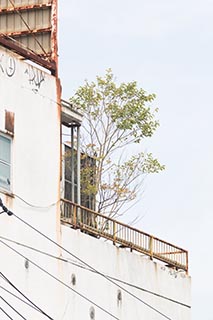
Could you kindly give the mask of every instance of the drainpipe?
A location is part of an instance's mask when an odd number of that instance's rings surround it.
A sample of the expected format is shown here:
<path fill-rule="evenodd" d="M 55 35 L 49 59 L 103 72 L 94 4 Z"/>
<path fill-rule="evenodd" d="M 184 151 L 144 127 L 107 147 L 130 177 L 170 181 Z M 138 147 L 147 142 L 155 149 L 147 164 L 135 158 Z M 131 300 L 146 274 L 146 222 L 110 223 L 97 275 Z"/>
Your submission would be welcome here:
<path fill-rule="evenodd" d="M 77 126 L 77 204 L 79 204 L 80 206 L 81 202 L 80 185 L 81 185 L 80 176 L 80 165 L 81 161 L 80 156 L 80 126 Z"/>
<path fill-rule="evenodd" d="M 75 196 L 74 198 L 75 193 L 74 186 L 74 128 L 75 127 L 71 126 L 71 180 L 72 184 L 70 185 L 72 185 L 71 194 L 71 201 L 74 202 L 75 202 Z"/>

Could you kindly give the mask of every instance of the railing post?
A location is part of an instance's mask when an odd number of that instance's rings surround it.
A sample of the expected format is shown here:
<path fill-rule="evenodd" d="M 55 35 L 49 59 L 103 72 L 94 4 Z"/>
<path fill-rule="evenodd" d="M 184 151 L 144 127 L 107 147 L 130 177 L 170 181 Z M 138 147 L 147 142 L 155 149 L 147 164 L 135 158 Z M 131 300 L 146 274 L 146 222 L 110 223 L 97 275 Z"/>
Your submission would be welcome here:
<path fill-rule="evenodd" d="M 61 199 L 61 222 L 67 224 L 71 224 L 75 229 L 79 227 L 82 231 L 86 230 L 91 235 L 97 235 L 112 241 L 114 245 L 117 243 L 124 247 L 134 250 L 149 256 L 152 261 L 155 258 L 177 269 L 182 269 L 188 274 L 189 263 L 188 260 L 188 252 L 167 242 L 134 228 L 106 216 L 65 199 Z"/>
<path fill-rule="evenodd" d="M 188 252 L 186 252 L 186 274 L 188 275 L 189 270 L 188 269 Z"/>
<path fill-rule="evenodd" d="M 150 250 L 150 259 L 153 260 L 153 243 L 154 241 L 153 236 L 150 236 L 149 248 Z"/>
<path fill-rule="evenodd" d="M 117 222 L 113 221 L 113 242 L 114 246 L 116 242 L 116 223 Z"/>
<path fill-rule="evenodd" d="M 76 229 L 77 218 L 77 214 L 76 205 L 74 205 L 73 208 L 73 225 Z"/>

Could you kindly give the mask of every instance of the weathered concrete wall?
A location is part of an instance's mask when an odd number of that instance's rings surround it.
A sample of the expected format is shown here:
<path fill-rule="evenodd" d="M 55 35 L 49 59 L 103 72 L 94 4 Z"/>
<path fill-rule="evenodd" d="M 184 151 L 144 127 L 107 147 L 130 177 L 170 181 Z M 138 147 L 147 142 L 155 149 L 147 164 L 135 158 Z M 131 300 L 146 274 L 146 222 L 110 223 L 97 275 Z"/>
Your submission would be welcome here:
<path fill-rule="evenodd" d="M 190 319 L 190 300 L 190 278 L 184 274 L 170 269 L 159 263 L 153 262 L 148 258 L 129 251 L 125 249 L 117 248 L 111 244 L 90 236 L 66 226 L 62 226 L 62 245 L 68 249 L 74 256 L 63 252 L 57 253 L 53 245 L 48 246 L 48 241 L 44 240 L 39 236 L 35 236 L 32 232 L 28 238 L 19 236 L 20 241 L 46 252 L 53 254 L 63 260 L 58 260 L 18 245 L 11 245 L 69 286 L 77 292 L 72 291 L 54 280 L 30 263 L 28 269 L 25 268 L 25 260 L 1 245 L 1 270 L 29 297 L 55 319 L 59 320 L 100 319 L 114 319 L 104 311 L 99 309 L 96 304 L 110 313 L 120 320 L 136 319 L 157 320 L 165 319 L 186 320 Z M 39 314 L 9 296 L 1 291 L 6 298 L 28 319 L 44 319 Z M 107 276 L 120 286 L 126 289 L 144 302 L 139 301 L 98 274 L 79 261 L 76 257 L 91 265 L 97 270 Z M 91 318 L 90 314 L 93 309 L 95 313 L 95 318 Z M 1 285 L 11 290 L 1 279 Z M 119 289 L 121 293 L 121 300 L 118 299 Z M 13 218 L 9 218 L 11 226 Z M 92 300 L 89 303 L 85 298 Z M 80 293 L 84 298 L 75 293 Z M 150 291 L 145 293 L 144 289 Z M 161 314 L 152 309 L 158 310 Z"/>
<path fill-rule="evenodd" d="M 62 251 L 29 228 L 14 217 L 8 217 L 5 213 L 0 216 L 0 269 L 17 287 L 55 320 L 104 319 L 113 319 L 105 312 L 100 310 L 95 304 L 100 306 L 121 320 L 137 319 L 158 320 L 165 318 L 162 314 L 173 320 L 190 320 L 190 308 L 179 303 L 190 305 L 190 278 L 183 273 L 172 270 L 159 263 L 155 263 L 146 257 L 124 249 L 118 248 L 106 242 L 65 226 L 60 226 L 59 215 L 60 209 L 59 205 L 60 149 L 60 116 L 57 96 L 56 79 L 46 72 L 31 66 L 13 54 L 0 49 L 0 131 L 6 134 L 5 127 L 5 109 L 14 113 L 14 136 L 11 136 L 12 142 L 12 183 L 11 194 L 0 189 L 0 195 L 5 205 L 17 215 L 39 229 L 51 238 L 58 241 L 75 255 L 91 265 L 99 271 L 113 278 L 117 283 L 160 312 L 160 314 L 121 290 L 121 300 L 117 300 L 119 288 L 86 267 L 75 258 Z M 28 319 L 45 319 L 45 317 L 13 297 L 0 288 L 0 294 Z M 27 258 L 33 261 L 75 290 L 85 296 L 84 298 L 57 282 L 35 266 L 3 244 L 2 240 Z M 13 319 L 21 318 L 0 300 L 0 306 L 10 314 Z M 0 285 L 16 294 L 13 289 L 0 277 Z M 0 320 L 9 319 L 0 310 Z M 20 200 L 18 196 L 37 207 L 32 206 Z M 143 291 L 144 289 L 162 296 L 157 296 Z M 93 309 L 95 313 L 94 319 L 90 314 Z M 74 276 L 77 283 L 71 282 Z M 87 297 L 91 302 L 85 301 Z"/>
<path fill-rule="evenodd" d="M 94 238 L 79 231 L 74 231 L 66 226 L 62 226 L 63 244 L 67 248 L 75 255 L 83 260 L 105 275 L 112 277 L 113 281 L 126 289 L 151 306 L 167 316 L 169 318 L 179 320 L 185 320 L 190 319 L 190 309 L 179 304 L 143 291 L 145 289 L 157 294 L 190 306 L 190 279 L 184 272 L 177 272 L 159 263 L 153 262 L 147 257 L 114 246 L 110 243 L 107 243 L 103 240 Z M 76 278 L 76 284 L 73 288 L 91 298 L 98 304 L 120 319 L 154 319 L 158 320 L 166 318 L 161 315 L 125 292 L 121 290 L 122 300 L 118 301 L 117 296 L 120 289 L 96 273 L 89 270 L 75 259 L 66 254 L 64 256 L 72 262 L 63 265 L 63 272 L 66 282 L 70 282 L 73 273 Z M 89 311 L 92 305 L 84 301 L 79 297 L 75 296 L 71 293 L 67 293 L 64 299 L 70 302 L 67 311 L 75 319 L 89 319 Z M 94 306 L 96 315 L 95 319 L 111 319 L 105 313 Z M 78 266 L 74 266 L 75 262 Z"/>
<path fill-rule="evenodd" d="M 5 128 L 4 120 L 5 118 L 5 110 L 13 112 L 15 116 L 15 120 L 14 137 L 12 143 L 12 192 L 22 196 L 23 192 L 26 200 L 33 203 L 37 203 L 41 206 L 57 201 L 58 197 L 58 191 L 57 187 L 58 179 L 58 172 L 60 152 L 59 153 L 60 141 L 60 121 L 59 117 L 56 93 L 56 82 L 54 77 L 43 71 L 33 66 L 23 62 L 15 56 L 1 50 L 0 53 L 0 93 L 1 97 L 0 104 L 0 130 L 4 132 Z"/>
<path fill-rule="evenodd" d="M 46 71 L 31 65 L 23 60 L 17 55 L 5 50 L 1 46 L 0 51 L 0 133 L 11 138 L 12 143 L 11 176 L 11 191 L 0 188 L 0 196 L 6 206 L 16 214 L 55 239 L 59 238 L 60 234 L 56 234 L 60 231 L 59 207 L 60 191 L 59 185 L 60 179 L 60 107 L 57 103 L 57 95 L 56 78 L 52 76 Z M 43 285 L 48 288 L 48 279 L 44 276 L 38 280 L 38 271 L 31 268 L 29 272 L 25 267 L 25 260 L 0 243 L 0 271 L 5 273 L 19 288 L 39 302 L 45 307 L 48 301 L 55 301 L 48 298 L 49 291 L 43 292 Z M 59 250 L 44 241 L 16 219 L 2 214 L 0 218 L 0 236 L 17 241 L 57 254 Z M 40 319 L 29 307 L 25 307 L 13 298 L 9 300 L 30 319 Z M 5 110 L 9 111 L 14 114 L 14 136 L 5 129 Z M 43 257 L 39 256 L 36 261 L 41 260 L 44 266 L 57 271 L 58 266 Z M 35 257 L 34 253 L 27 251 L 28 257 Z M 0 278 L 1 284 L 6 286 L 5 282 Z M 4 319 L 4 315 L 0 313 L 0 319 Z M 13 315 L 14 320 L 18 318 L 17 314 Z M 55 300 L 57 300 L 57 295 L 55 291 Z M 19 197 L 28 203 L 23 202 Z"/>

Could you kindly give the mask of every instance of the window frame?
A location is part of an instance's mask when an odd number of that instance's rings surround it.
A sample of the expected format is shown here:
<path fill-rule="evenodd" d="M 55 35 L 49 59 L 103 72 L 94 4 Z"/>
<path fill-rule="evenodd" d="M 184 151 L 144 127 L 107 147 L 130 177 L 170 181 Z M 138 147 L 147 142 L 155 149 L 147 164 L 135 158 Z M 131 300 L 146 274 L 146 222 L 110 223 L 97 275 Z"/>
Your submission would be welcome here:
<path fill-rule="evenodd" d="M 77 204 L 77 187 L 78 189 L 77 180 L 77 153 L 75 149 L 74 150 L 75 154 L 74 159 L 74 199 L 72 199 L 72 193 L 71 195 L 72 189 L 72 188 L 71 166 L 70 167 L 66 167 L 67 163 L 71 164 L 70 160 L 71 161 L 70 157 L 65 158 L 66 152 L 71 151 L 71 147 L 68 143 L 64 142 L 63 143 L 63 150 L 63 162 L 62 169 L 63 167 L 62 185 L 62 191 L 63 197 L 67 200 L 72 201 Z M 97 195 L 93 194 L 88 195 L 83 192 L 81 182 L 81 178 L 80 180 L 80 204 L 85 207 L 91 210 L 95 210 L 96 200 L 96 196 Z M 89 161 L 94 167 L 95 169 L 95 161 L 92 157 L 88 156 L 87 155 L 86 160 L 80 160 L 80 171 L 86 165 L 86 161 Z M 68 173 L 68 176 L 65 175 Z M 82 152 L 81 155 L 83 155 Z"/>
<path fill-rule="evenodd" d="M 10 157 L 9 162 L 5 161 L 0 158 L 0 163 L 9 167 L 9 179 L 10 183 L 8 184 L 8 188 L 0 183 L 0 190 L 6 192 L 11 193 L 12 191 L 12 137 L 10 135 L 3 133 L 5 132 L 0 131 L 0 140 L 2 136 L 3 137 L 9 141 L 9 145 L 10 151 L 9 149 Z"/>

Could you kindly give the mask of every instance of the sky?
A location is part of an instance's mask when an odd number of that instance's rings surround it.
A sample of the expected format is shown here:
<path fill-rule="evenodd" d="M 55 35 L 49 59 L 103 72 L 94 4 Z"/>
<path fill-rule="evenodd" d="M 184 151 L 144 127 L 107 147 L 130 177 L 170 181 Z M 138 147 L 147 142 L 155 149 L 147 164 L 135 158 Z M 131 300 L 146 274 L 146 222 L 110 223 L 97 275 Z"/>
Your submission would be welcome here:
<path fill-rule="evenodd" d="M 142 197 L 132 213 L 142 217 L 137 227 L 154 235 L 188 250 L 190 266 L 189 272 L 192 277 L 192 320 L 213 320 L 212 301 L 213 293 L 211 271 L 213 260 L 212 248 L 213 210 L 213 138 L 213 97 L 212 93 L 213 79 L 213 0 L 148 0 L 107 0 L 64 0 L 59 2 L 59 72 L 63 89 L 63 98 L 67 100 L 86 79 L 93 81 L 97 75 L 104 75 L 106 69 L 111 68 L 119 82 L 125 82 L 136 80 L 139 86 L 148 92 L 158 95 L 153 105 L 159 108 L 158 118 L 160 122 L 160 126 L 153 137 L 140 145 L 141 151 L 145 149 L 153 153 L 166 167 L 165 172 L 147 177 L 144 183 Z"/>

